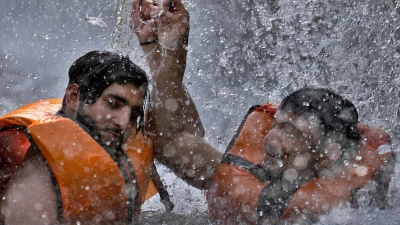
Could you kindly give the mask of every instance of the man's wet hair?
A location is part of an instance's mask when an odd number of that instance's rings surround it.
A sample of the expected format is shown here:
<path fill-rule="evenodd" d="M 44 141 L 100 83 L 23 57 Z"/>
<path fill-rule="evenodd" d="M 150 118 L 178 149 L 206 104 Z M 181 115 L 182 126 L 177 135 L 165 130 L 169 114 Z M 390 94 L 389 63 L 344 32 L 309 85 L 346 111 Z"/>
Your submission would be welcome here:
<path fill-rule="evenodd" d="M 144 122 L 144 107 L 145 107 L 148 95 L 148 79 L 145 71 L 131 61 L 127 56 L 123 56 L 117 53 L 106 51 L 91 51 L 76 60 L 71 66 L 69 70 L 69 81 L 68 86 L 74 83 L 79 84 L 80 100 L 88 104 L 92 104 L 96 102 L 106 88 L 115 83 L 121 84 L 130 83 L 138 88 L 143 88 L 145 95 L 143 101 L 139 123 L 137 127 L 139 131 L 142 127 Z"/>
<path fill-rule="evenodd" d="M 359 144 L 361 136 L 358 126 L 358 113 L 353 103 L 334 92 L 328 89 L 322 88 L 304 88 L 294 92 L 285 98 L 280 105 L 279 109 L 292 112 L 298 116 L 302 116 L 311 114 L 316 116 L 320 120 L 322 129 L 325 136 L 337 135 L 341 135 L 341 137 L 346 137 L 346 139 L 340 138 L 342 139 L 337 141 L 345 148 L 350 144 Z"/>

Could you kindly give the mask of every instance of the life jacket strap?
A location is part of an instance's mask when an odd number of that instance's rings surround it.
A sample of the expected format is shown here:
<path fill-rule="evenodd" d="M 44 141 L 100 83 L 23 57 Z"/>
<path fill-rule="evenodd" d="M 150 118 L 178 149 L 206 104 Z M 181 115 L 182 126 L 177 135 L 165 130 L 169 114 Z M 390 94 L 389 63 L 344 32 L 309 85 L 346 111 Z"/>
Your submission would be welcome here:
<path fill-rule="evenodd" d="M 224 154 L 223 159 L 222 157 L 221 163 L 224 163 L 233 165 L 238 166 L 245 169 L 250 173 L 254 175 L 262 182 L 269 180 L 271 180 L 271 176 L 269 172 L 262 166 L 258 164 L 253 163 L 239 156 L 227 153 L 228 154 Z"/>
<path fill-rule="evenodd" d="M 259 198 L 257 211 L 259 216 L 257 224 L 277 224 L 281 216 L 282 216 L 290 202 L 294 194 L 305 180 L 301 181 L 291 182 L 284 179 L 273 179 L 262 191 Z"/>
<path fill-rule="evenodd" d="M 260 194 L 258 202 L 258 206 L 257 211 L 259 216 L 257 224 L 277 224 L 280 218 L 286 210 L 287 207 L 291 201 L 296 191 L 305 183 L 309 181 L 315 177 L 312 175 L 302 175 L 297 177 L 297 179 L 290 181 L 283 177 L 273 177 L 268 185 L 264 187 Z"/>

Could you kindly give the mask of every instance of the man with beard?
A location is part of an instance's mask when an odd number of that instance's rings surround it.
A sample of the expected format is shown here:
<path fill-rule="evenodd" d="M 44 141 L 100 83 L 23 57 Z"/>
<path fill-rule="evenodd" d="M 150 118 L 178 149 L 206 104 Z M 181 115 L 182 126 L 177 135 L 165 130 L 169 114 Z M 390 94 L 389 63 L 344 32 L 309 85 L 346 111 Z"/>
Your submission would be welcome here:
<path fill-rule="evenodd" d="M 127 58 L 118 54 L 105 51 L 94 51 L 86 54 L 74 62 L 69 71 L 69 81 L 63 100 L 55 99 L 44 100 L 27 105 L 0 118 L 0 146 L 2 161 L 2 170 L 6 175 L 2 181 L 2 202 L 1 213 L 4 224 L 56 224 L 60 223 L 105 224 L 131 224 L 137 222 L 142 205 L 153 169 L 153 141 L 144 130 L 145 113 L 144 106 L 147 101 L 148 83 L 145 72 Z M 146 56 L 155 57 L 149 60 L 154 83 L 150 99 L 152 106 L 149 110 L 150 131 L 164 131 L 173 136 L 186 130 L 185 135 L 204 132 L 195 107 L 189 110 L 173 107 L 168 110 L 181 116 L 184 126 L 171 126 L 159 128 L 165 124 L 158 122 L 159 117 L 152 117 L 166 112 L 153 112 L 158 109 L 159 98 L 167 97 L 172 106 L 176 97 L 178 104 L 194 105 L 183 86 L 182 81 L 185 65 L 176 66 L 176 62 L 185 60 L 187 50 L 185 45 L 177 44 L 187 42 L 188 14 L 180 1 L 175 1 L 157 21 L 160 43 L 138 38 L 145 51 L 151 44 L 164 54 L 153 53 Z M 136 30 L 138 37 L 146 37 L 145 29 Z M 143 2 L 139 13 L 143 14 L 149 2 Z M 172 82 L 177 85 L 159 85 L 163 82 Z M 154 141 L 158 143 L 158 135 L 153 135 Z M 174 54 L 174 52 L 185 52 L 185 54 Z M 171 28 L 162 30 L 163 27 Z"/>
<path fill-rule="evenodd" d="M 143 130 L 144 109 L 148 88 L 148 82 L 145 72 L 126 57 L 118 54 L 105 51 L 92 51 L 77 59 L 72 65 L 69 71 L 69 81 L 60 111 L 54 112 L 60 105 L 59 99 L 45 100 L 27 105 L 1 118 L 2 132 L 2 154 L 8 151 L 11 155 L 19 152 L 21 159 L 19 164 L 11 162 L 11 167 L 20 168 L 5 188 L 2 209 L 3 221 L 7 224 L 45 224 L 86 222 L 107 224 L 122 221 L 136 221 L 144 199 L 152 166 L 152 143 Z M 19 142 L 12 141 L 18 135 Z"/>
<path fill-rule="evenodd" d="M 172 95 L 156 94 L 156 101 L 152 101 L 153 114 L 154 124 L 162 124 L 153 129 L 155 158 L 172 170 L 175 174 L 194 187 L 209 190 L 207 200 L 211 219 L 217 223 L 228 224 L 243 224 L 310 223 L 335 208 L 348 204 L 355 206 L 371 204 L 371 197 L 379 208 L 386 208 L 388 187 L 394 167 L 389 135 L 382 130 L 373 128 L 359 123 L 357 110 L 350 101 L 327 89 L 319 88 L 304 88 L 289 95 L 280 106 L 268 103 L 263 106 L 252 107 L 243 123 L 229 145 L 224 156 L 203 139 L 204 131 L 197 126 L 185 128 L 185 114 L 176 114 L 174 108 L 188 108 L 179 112 L 195 112 L 193 106 Z M 137 34 L 144 47 L 150 67 L 160 63 L 154 55 L 162 55 L 163 51 L 159 51 L 159 42 L 166 43 L 161 33 L 167 29 L 157 24 L 163 19 L 157 17 L 169 4 L 138 0 L 134 2 L 132 14 L 134 29 L 144 31 Z M 177 55 L 175 70 L 171 70 L 168 74 L 183 70 L 186 62 L 186 50 L 167 49 Z M 164 76 L 155 84 L 167 88 L 176 86 L 174 82 L 167 81 L 170 76 Z M 171 133 L 172 127 L 176 127 L 184 132 Z M 175 35 L 186 30 L 176 30 Z M 170 36 L 168 40 L 176 40 Z"/>
<path fill-rule="evenodd" d="M 361 205 L 369 205 L 373 199 L 377 207 L 384 209 L 387 205 L 387 193 L 394 167 L 390 145 L 390 138 L 383 130 L 375 129 L 359 123 L 357 110 L 351 102 L 330 90 L 322 88 L 303 88 L 287 96 L 278 107 L 270 103 L 252 108 L 227 149 L 208 194 L 209 211 L 212 219 L 222 224 L 308 224 L 318 221 L 318 216 L 350 203 L 355 207 Z"/>

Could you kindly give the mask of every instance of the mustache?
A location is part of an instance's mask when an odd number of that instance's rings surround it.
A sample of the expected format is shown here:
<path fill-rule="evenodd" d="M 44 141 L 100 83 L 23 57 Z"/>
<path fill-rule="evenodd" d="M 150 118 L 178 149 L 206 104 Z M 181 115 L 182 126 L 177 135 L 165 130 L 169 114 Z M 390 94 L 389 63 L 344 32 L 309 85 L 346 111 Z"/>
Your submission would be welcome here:
<path fill-rule="evenodd" d="M 115 134 L 121 142 L 121 144 L 124 136 L 125 131 L 117 128 L 106 127 L 105 130 L 107 132 L 111 132 Z"/>
<path fill-rule="evenodd" d="M 105 129 L 106 131 L 110 131 L 117 134 L 122 135 L 126 132 L 125 131 L 117 128 L 106 127 Z"/>

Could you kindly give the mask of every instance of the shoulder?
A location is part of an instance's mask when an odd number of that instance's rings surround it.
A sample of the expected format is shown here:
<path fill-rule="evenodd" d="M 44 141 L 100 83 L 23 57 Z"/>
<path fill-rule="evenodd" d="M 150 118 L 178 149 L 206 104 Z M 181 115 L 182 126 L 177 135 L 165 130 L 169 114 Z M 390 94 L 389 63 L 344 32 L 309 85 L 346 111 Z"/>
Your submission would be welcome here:
<path fill-rule="evenodd" d="M 6 222 L 9 222 L 13 224 L 29 224 L 30 222 L 39 223 L 52 222 L 57 222 L 57 195 L 50 176 L 45 164 L 37 157 L 33 157 L 24 163 L 24 164 L 12 178 L 7 187 L 3 196 L 4 199 L 2 207 L 3 216 Z"/>

